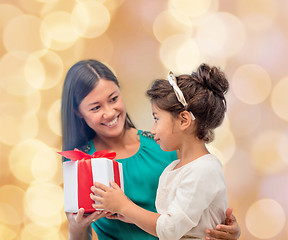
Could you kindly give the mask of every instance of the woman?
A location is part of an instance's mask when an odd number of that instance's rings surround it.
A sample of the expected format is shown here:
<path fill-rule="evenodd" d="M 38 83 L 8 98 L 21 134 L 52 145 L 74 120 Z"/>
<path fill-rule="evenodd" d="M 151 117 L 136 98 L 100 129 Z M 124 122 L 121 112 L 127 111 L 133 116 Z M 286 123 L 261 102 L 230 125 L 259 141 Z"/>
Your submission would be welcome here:
<path fill-rule="evenodd" d="M 68 72 L 64 84 L 62 96 L 62 122 L 63 150 L 70 150 L 76 147 L 90 154 L 94 152 L 106 149 L 117 153 L 117 161 L 122 163 L 124 176 L 125 188 L 125 194 L 134 202 L 138 205 L 150 211 L 157 212 L 154 205 L 159 177 L 166 166 L 178 158 L 176 152 L 163 152 L 154 140 L 153 135 L 149 132 L 137 130 L 128 115 L 121 94 L 118 81 L 116 77 L 109 68 L 100 62 L 93 60 L 87 60 L 81 61 L 72 66 Z M 88 216 L 84 216 L 84 209 L 80 209 L 77 215 L 70 213 L 66 213 L 69 224 L 69 231 L 70 239 L 91 239 L 91 225 L 100 240 L 114 239 L 137 240 L 141 240 L 158 239 L 153 236 L 145 232 L 133 224 L 123 222 L 119 220 L 104 218 L 110 214 L 103 211 L 97 211 Z M 236 239 L 240 233 L 240 229 L 231 211 L 227 211 L 227 215 L 226 222 L 231 222 L 229 226 L 221 225 L 222 231 L 207 229 L 210 233 L 210 239 Z"/>

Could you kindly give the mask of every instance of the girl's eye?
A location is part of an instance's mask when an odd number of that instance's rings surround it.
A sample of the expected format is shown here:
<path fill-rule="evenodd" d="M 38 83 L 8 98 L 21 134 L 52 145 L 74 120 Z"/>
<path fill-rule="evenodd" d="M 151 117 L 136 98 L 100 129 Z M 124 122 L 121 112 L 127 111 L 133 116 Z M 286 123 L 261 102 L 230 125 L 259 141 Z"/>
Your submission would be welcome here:
<path fill-rule="evenodd" d="M 158 118 L 154 117 L 154 121 L 157 122 L 158 120 Z"/>

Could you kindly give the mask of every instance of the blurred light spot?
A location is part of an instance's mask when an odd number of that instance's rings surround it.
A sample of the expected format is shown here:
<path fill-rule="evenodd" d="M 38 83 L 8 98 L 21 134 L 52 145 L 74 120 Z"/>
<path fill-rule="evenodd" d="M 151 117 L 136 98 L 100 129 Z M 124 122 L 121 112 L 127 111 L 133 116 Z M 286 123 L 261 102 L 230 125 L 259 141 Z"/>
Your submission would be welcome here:
<path fill-rule="evenodd" d="M 176 69 L 178 72 L 191 74 L 193 70 L 197 69 L 198 62 L 200 58 L 200 53 L 199 48 L 197 44 L 193 39 L 189 39 L 181 44 L 179 47 L 176 57 Z"/>
<path fill-rule="evenodd" d="M 15 6 L 8 4 L 0 4 L 0 30 L 1 34 L 2 32 L 5 27 L 13 18 L 22 14 L 21 10 Z M 3 36 L 2 33 L 1 35 Z"/>
<path fill-rule="evenodd" d="M 59 164 L 58 163 L 59 159 L 56 154 L 56 150 L 46 147 L 36 153 L 33 157 L 31 164 L 31 170 L 34 177 L 36 179 L 52 180 L 58 169 Z"/>
<path fill-rule="evenodd" d="M 36 137 L 38 130 L 38 120 L 36 116 L 31 114 L 27 114 L 29 106 L 23 103 L 19 102 L 4 102 L 0 104 L 0 109 L 1 113 L 0 118 L 0 141 L 8 145 L 13 145 L 18 143 L 26 139 Z"/>
<path fill-rule="evenodd" d="M 25 66 L 25 73 L 26 81 L 30 83 L 34 88 L 41 89 L 48 89 L 54 87 L 60 80 L 62 76 L 63 72 L 63 63 L 60 57 L 55 53 L 51 51 L 40 51 L 30 55 L 27 60 Z"/>
<path fill-rule="evenodd" d="M 11 240 L 16 239 L 17 233 L 17 231 L 13 228 L 11 228 L 7 226 L 0 224 L 0 239 Z"/>
<path fill-rule="evenodd" d="M 255 0 L 251 2 L 252 1 L 246 0 L 240 0 L 242 1 L 237 1 L 237 14 L 248 29 L 249 29 L 256 32 L 267 30 L 267 28 L 271 27 L 275 21 L 278 15 L 278 10 L 277 2 L 273 0 Z"/>
<path fill-rule="evenodd" d="M 250 183 L 255 183 L 256 178 L 257 180 L 257 175 L 248 152 L 246 149 L 242 149 L 239 147 L 237 147 L 234 155 L 230 162 L 224 166 L 225 177 L 227 180 L 227 187 L 229 190 L 229 195 L 237 199 L 242 198 L 245 192 L 254 191 L 255 185 Z M 245 177 L 243 177 L 243 173 L 245 173 Z"/>
<path fill-rule="evenodd" d="M 239 99 L 245 103 L 250 104 L 258 104 L 266 99 L 270 93 L 271 89 L 271 80 L 267 72 L 259 66 L 250 64 L 251 65 L 245 65 L 237 69 L 234 74 L 232 80 L 231 85 L 234 93 Z"/>
<path fill-rule="evenodd" d="M 19 214 L 17 212 L 14 207 L 13 207 L 9 204 L 0 202 L 0 222 L 9 225 L 16 225 L 20 223 L 21 221 Z"/>
<path fill-rule="evenodd" d="M 23 220 L 23 211 L 24 213 L 23 205 L 24 193 L 25 193 L 23 189 L 15 185 L 5 185 L 0 188 L 0 203 L 4 204 L 8 204 L 10 209 L 13 209 L 14 213 L 14 215 L 9 214 L 12 218 L 12 222 L 9 223 L 9 225 L 20 225 Z M 3 211 L 0 211 L 0 215 L 1 213 Z"/>
<path fill-rule="evenodd" d="M 12 173 L 17 179 L 23 182 L 28 183 L 33 182 L 34 178 L 32 171 L 32 163 L 35 157 L 42 153 L 45 154 L 47 151 L 48 146 L 42 142 L 38 140 L 34 139 L 29 139 L 18 144 L 11 150 L 9 158 L 9 166 Z M 48 170 L 50 165 L 47 162 Z M 46 166 L 41 166 L 44 167 Z M 49 172 L 48 175 L 50 174 Z"/>
<path fill-rule="evenodd" d="M 176 19 L 174 17 L 171 13 L 170 11 L 164 11 L 159 14 L 155 20 L 153 26 L 153 32 L 155 36 L 159 42 L 163 43 L 165 39 L 173 35 L 180 34 L 186 34 L 189 36 L 191 35 L 194 29 L 190 26 L 183 24 Z"/>
<path fill-rule="evenodd" d="M 281 231 L 285 224 L 286 219 L 285 214 L 281 205 L 277 202 L 271 199 L 262 199 L 255 202 L 248 210 L 246 216 L 246 226 L 250 233 L 254 236 L 261 239 L 270 239 L 276 237 Z"/>
<path fill-rule="evenodd" d="M 35 17 L 31 15 L 20 15 L 13 18 L 6 26 L 3 32 L 3 42 L 5 46 L 8 51 L 23 51 L 31 53 L 35 51 L 41 50 L 45 48 L 40 37 L 40 29 L 41 23 L 40 19 Z"/>
<path fill-rule="evenodd" d="M 271 174 L 282 170 L 284 166 L 284 162 L 282 161 L 278 151 L 278 148 L 281 137 L 281 134 L 277 131 L 267 130 L 260 134 L 256 136 L 255 136 L 251 146 L 251 155 L 254 166 L 260 171 L 267 174 Z"/>
<path fill-rule="evenodd" d="M 227 164 L 228 161 L 230 161 L 235 151 L 236 147 L 235 139 L 234 136 L 230 130 L 228 124 L 227 125 L 223 123 L 220 127 L 216 128 L 214 132 L 215 132 L 215 140 L 207 145 L 212 147 L 218 149 L 219 153 L 220 152 L 223 157 L 222 160 L 220 155 L 219 157 L 220 159 L 223 164 Z"/>
<path fill-rule="evenodd" d="M 25 195 L 24 204 L 24 208 L 27 216 L 33 221 L 39 223 L 39 219 L 43 218 L 43 220 L 52 216 L 54 217 L 54 221 L 51 221 L 50 224 L 56 226 L 62 224 L 61 219 L 56 219 L 55 216 L 60 214 L 63 210 L 64 201 L 63 198 L 63 189 L 58 185 L 43 181 L 36 181 L 31 184 L 27 190 Z M 36 219 L 33 217 L 35 215 Z"/>
<path fill-rule="evenodd" d="M 246 39 L 246 35 L 245 30 L 240 20 L 231 14 L 225 13 L 216 13 L 208 16 L 202 20 L 199 24 L 196 37 L 198 43 L 201 50 L 207 54 L 213 56 L 230 57 L 236 54 L 240 51 L 243 46 Z"/>
<path fill-rule="evenodd" d="M 32 94 L 36 92 L 36 89 L 31 86 L 26 80 L 25 82 L 25 66 L 28 55 L 22 52 L 13 52 L 5 54 L 1 59 L 0 64 L 0 87 L 10 93 L 14 95 L 25 96 Z"/>
<path fill-rule="evenodd" d="M 106 7 L 97 1 L 92 0 L 83 2 L 77 4 L 73 10 L 72 15 L 72 23 L 74 27 L 77 31 L 80 36 L 88 38 L 93 38 L 97 37 L 101 35 L 108 29 L 110 22 L 110 14 Z"/>
<path fill-rule="evenodd" d="M 60 11 L 58 12 L 53 12 L 48 15 L 44 18 L 41 26 L 41 30 L 42 38 L 48 48 L 50 48 L 54 50 L 64 50 L 70 48 L 75 42 L 78 38 L 78 36 L 74 30 L 71 23 L 71 16 L 69 13 Z M 46 33 L 49 37 L 47 40 Z"/>
<path fill-rule="evenodd" d="M 288 89 L 288 77 L 279 81 L 272 91 L 271 101 L 272 107 L 275 113 L 281 118 L 287 121 L 288 121 L 288 93 L 287 95 Z"/>
<path fill-rule="evenodd" d="M 287 191 L 283 191 L 283 189 L 288 189 L 288 176 L 283 174 L 278 174 L 280 175 L 275 175 L 267 176 L 262 182 L 259 188 L 259 197 L 262 198 L 272 198 L 278 202 L 284 209 L 286 213 L 286 216 L 288 216 L 288 193 Z"/>
<path fill-rule="evenodd" d="M 188 60 L 190 70 L 195 70 L 198 65 L 200 58 L 200 53 L 194 40 L 189 38 L 187 35 L 173 35 L 165 40 L 161 46 L 160 51 L 160 57 L 162 62 L 167 68 L 173 70 L 176 74 L 176 72 L 180 72 L 182 74 L 186 73 L 187 64 L 186 62 L 184 67 L 180 66 L 182 62 L 181 58 L 179 57 L 183 56 L 187 62 L 187 57 L 190 57 L 189 62 Z M 186 56 L 185 52 L 185 47 L 188 47 L 187 54 Z M 186 70 L 183 73 L 182 70 Z"/>
<path fill-rule="evenodd" d="M 283 129 L 281 134 L 279 143 L 278 147 L 279 153 L 283 161 L 287 163 L 285 164 L 288 164 L 288 157 L 287 159 L 288 153 L 288 147 L 287 149 L 288 143 L 288 129 L 286 128 L 285 130 Z M 288 204 L 288 201 L 287 202 Z"/>
<path fill-rule="evenodd" d="M 58 100 L 54 102 L 52 106 L 49 110 L 48 115 L 48 120 L 49 126 L 54 133 L 59 136 L 62 136 L 61 127 L 61 100 Z"/>
<path fill-rule="evenodd" d="M 34 223 L 28 223 L 23 229 L 21 233 L 21 239 L 19 240 L 52 240 L 50 239 L 57 240 L 61 240 L 68 239 L 63 237 L 58 228 L 53 226 L 49 226 L 43 225 L 39 223 L 38 224 L 33 222 Z"/>
<path fill-rule="evenodd" d="M 208 10 L 210 6 L 211 2 L 211 0 L 169 0 L 169 6 L 171 10 L 174 10 L 179 13 L 188 17 L 197 17 L 202 15 L 206 13 Z"/>
<path fill-rule="evenodd" d="M 240 101 L 238 101 L 234 104 L 229 104 L 229 99 L 228 102 L 228 106 L 229 116 L 231 120 L 232 130 L 233 133 L 238 136 L 247 136 L 252 133 L 258 128 L 262 118 L 262 114 L 261 113 L 258 105 L 249 105 L 245 104 Z"/>
<path fill-rule="evenodd" d="M 106 35 L 105 35 L 100 36 L 100 37 L 92 39 L 87 39 L 81 38 L 77 41 L 73 47 L 74 56 L 76 56 L 82 59 L 87 59 L 92 58 L 92 60 L 96 56 L 104 62 L 106 62 L 106 63 L 110 61 L 113 55 L 114 51 L 114 44 L 111 39 L 111 38 Z"/>

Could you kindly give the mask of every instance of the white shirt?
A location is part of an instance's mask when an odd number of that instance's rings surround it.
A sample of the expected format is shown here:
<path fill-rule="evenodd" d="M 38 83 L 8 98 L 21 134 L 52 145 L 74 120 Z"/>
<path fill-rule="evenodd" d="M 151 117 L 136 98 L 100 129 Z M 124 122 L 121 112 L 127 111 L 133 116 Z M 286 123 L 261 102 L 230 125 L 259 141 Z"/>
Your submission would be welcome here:
<path fill-rule="evenodd" d="M 225 214 L 228 204 L 228 200 L 225 180 L 220 161 L 213 154 L 207 154 L 177 169 L 173 170 L 180 160 L 176 160 L 167 166 L 160 177 L 159 182 L 156 199 L 156 208 L 158 213 L 161 214 L 157 221 L 156 228 L 157 235 L 160 240 L 193 239 L 205 239 L 205 228 L 214 228 L 218 224 L 224 223 L 225 219 Z"/>

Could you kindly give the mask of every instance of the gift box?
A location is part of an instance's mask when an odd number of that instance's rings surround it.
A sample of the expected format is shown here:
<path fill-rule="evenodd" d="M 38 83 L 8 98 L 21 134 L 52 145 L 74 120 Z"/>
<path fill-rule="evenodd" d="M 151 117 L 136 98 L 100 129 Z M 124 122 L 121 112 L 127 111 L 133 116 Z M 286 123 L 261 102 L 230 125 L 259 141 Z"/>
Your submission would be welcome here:
<path fill-rule="evenodd" d="M 95 181 L 99 182 L 108 186 L 110 186 L 109 182 L 112 180 L 118 184 L 124 192 L 123 171 L 122 164 L 114 160 L 116 153 L 106 151 L 96 151 L 92 156 L 77 149 L 70 151 L 57 152 L 72 161 L 63 162 L 63 172 L 64 194 L 64 206 L 65 212 L 71 212 L 76 213 L 80 208 L 84 208 L 86 213 L 90 213 L 96 211 L 91 205 L 95 202 L 90 197 L 91 187 Z"/>

